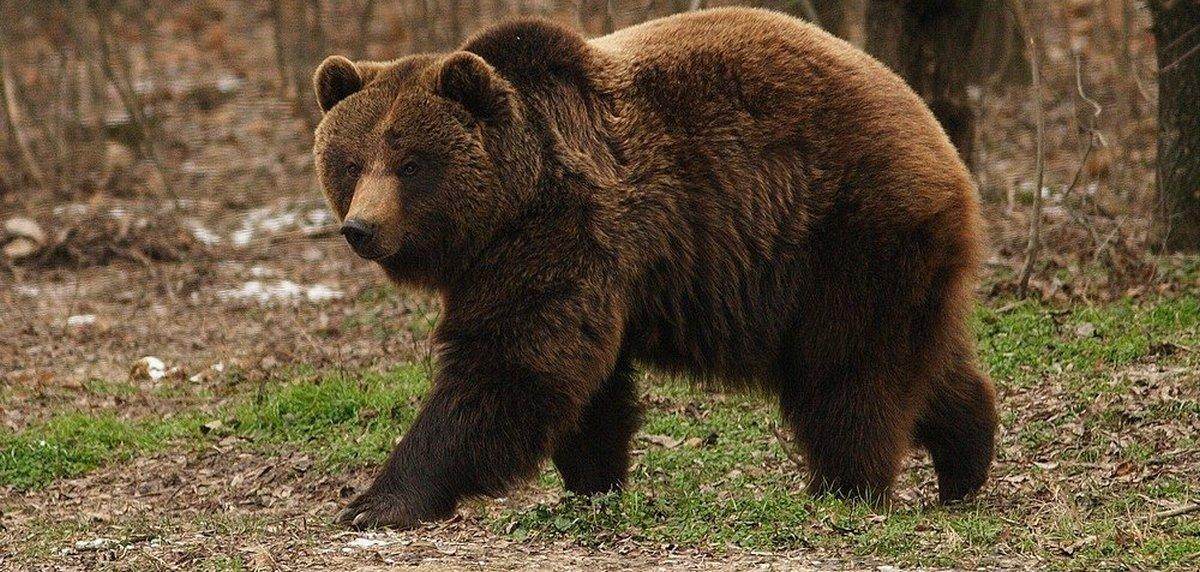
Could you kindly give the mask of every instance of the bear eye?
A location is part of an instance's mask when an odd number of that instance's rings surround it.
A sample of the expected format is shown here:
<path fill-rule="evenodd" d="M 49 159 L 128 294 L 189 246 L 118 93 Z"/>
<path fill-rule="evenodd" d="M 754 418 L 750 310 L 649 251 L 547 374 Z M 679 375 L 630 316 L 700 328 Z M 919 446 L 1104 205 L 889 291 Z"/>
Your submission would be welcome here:
<path fill-rule="evenodd" d="M 345 169 L 348 174 L 352 176 L 358 176 L 361 172 L 361 167 L 358 163 L 354 162 L 346 162 Z"/>
<path fill-rule="evenodd" d="M 407 177 L 416 174 L 418 170 L 418 166 L 415 161 L 408 161 L 403 164 L 399 169 L 399 175 Z"/>

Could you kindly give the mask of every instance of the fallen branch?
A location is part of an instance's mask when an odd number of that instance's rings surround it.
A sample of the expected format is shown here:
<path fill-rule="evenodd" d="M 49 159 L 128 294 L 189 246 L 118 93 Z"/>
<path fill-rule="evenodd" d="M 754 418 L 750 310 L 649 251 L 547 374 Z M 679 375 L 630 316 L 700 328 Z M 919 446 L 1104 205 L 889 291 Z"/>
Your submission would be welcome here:
<path fill-rule="evenodd" d="M 1158 519 L 1182 516 L 1195 512 L 1200 512 L 1200 504 L 1194 503 L 1192 504 L 1186 505 L 1173 509 L 1159 512 L 1154 514 L 1154 518 Z"/>
<path fill-rule="evenodd" d="M 800 468 L 805 468 L 804 462 L 802 457 L 788 438 L 783 432 L 778 425 L 773 422 L 770 425 L 770 429 L 775 436 L 788 459 Z"/>

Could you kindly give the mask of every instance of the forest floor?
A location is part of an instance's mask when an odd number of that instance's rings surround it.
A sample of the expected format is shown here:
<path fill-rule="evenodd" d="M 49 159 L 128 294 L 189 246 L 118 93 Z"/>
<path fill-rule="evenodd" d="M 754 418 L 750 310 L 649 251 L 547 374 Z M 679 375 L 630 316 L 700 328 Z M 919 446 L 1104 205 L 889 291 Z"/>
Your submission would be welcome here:
<path fill-rule="evenodd" d="M 975 321 L 982 357 L 999 390 L 1002 431 L 993 475 L 978 500 L 949 509 L 939 507 L 928 457 L 915 452 L 887 511 L 804 495 L 805 473 L 790 460 L 773 429 L 777 414 L 767 398 L 701 393 L 682 380 L 647 377 L 641 385 L 648 408 L 628 489 L 621 498 L 580 499 L 564 494 L 552 468 L 505 499 L 471 501 L 450 521 L 407 532 L 351 532 L 331 523 L 340 506 L 364 486 L 413 415 L 429 381 L 429 332 L 439 317 L 436 299 L 396 289 L 338 240 L 312 175 L 311 124 L 300 118 L 275 65 L 271 19 L 265 3 L 150 2 L 153 43 L 135 86 L 156 120 L 163 166 L 156 170 L 133 142 L 110 139 L 78 149 L 101 153 L 103 169 L 64 173 L 61 187 L 0 194 L 0 222 L 29 217 L 44 230 L 35 255 L 19 260 L 0 257 L 0 570 L 350 569 L 534 569 L 621 570 L 974 568 L 1095 570 L 1195 568 L 1200 553 L 1200 470 L 1200 258 L 1147 256 L 1146 219 L 1154 178 L 1153 48 L 1144 21 L 1131 41 L 1131 67 L 1119 66 L 1099 2 L 1046 3 L 1047 152 L 1044 189 L 1035 189 L 1033 113 L 1026 85 L 997 86 L 981 103 L 978 175 L 993 247 Z M 28 99 L 55 93 L 44 57 L 57 34 L 34 34 L 10 61 Z M 1014 298 L 1013 276 L 1022 264 L 1030 202 L 1036 191 L 1044 196 L 1045 243 L 1029 300 Z M 383 59 L 401 55 L 401 3 L 380 3 L 376 32 L 366 54 Z M 330 53 L 353 53 L 358 18 L 341 3 L 329 3 Z M 55 124 L 31 115 L 26 128 Z"/>
<path fill-rule="evenodd" d="M 636 461 L 627 492 L 619 498 L 583 499 L 565 495 L 552 468 L 505 499 L 472 501 L 451 521 L 408 532 L 350 532 L 331 523 L 340 505 L 363 486 L 414 414 L 429 381 L 428 331 L 437 318 L 437 304 L 419 294 L 399 292 L 333 238 L 283 239 L 206 263 L 112 264 L 72 272 L 29 270 L 0 292 L 7 314 L 0 327 L 0 363 L 15 365 L 0 379 L 0 569 L 359 569 L 411 564 L 430 569 L 875 569 L 880 566 L 1032 569 L 1181 568 L 1200 558 L 1200 513 L 1167 516 L 1200 500 L 1200 285 L 1197 259 L 1172 259 L 1172 291 L 1099 302 L 1049 303 L 988 296 L 974 317 L 983 359 L 999 389 L 1002 430 L 994 474 L 979 500 L 949 509 L 935 506 L 936 488 L 927 456 L 914 453 L 888 510 L 804 495 L 805 474 L 790 461 L 773 429 L 778 416 L 769 400 L 749 396 L 705 394 L 680 380 L 646 376 L 642 385 L 649 416 L 636 442 Z M 156 380 L 133 365 L 148 354 L 163 360 L 166 372 Z"/>

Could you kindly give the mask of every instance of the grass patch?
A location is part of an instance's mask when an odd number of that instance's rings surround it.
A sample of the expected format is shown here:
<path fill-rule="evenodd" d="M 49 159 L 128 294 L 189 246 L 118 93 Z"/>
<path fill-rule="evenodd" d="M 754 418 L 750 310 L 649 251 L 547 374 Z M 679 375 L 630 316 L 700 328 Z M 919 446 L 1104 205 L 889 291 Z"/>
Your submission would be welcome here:
<path fill-rule="evenodd" d="M 1095 373 L 1104 368 L 1128 364 L 1162 350 L 1170 350 L 1163 344 L 1177 344 L 1190 347 L 1200 341 L 1200 300 L 1192 295 L 1148 302 L 1125 299 L 1108 305 L 1058 309 L 1031 301 L 1021 301 L 995 306 L 980 306 L 974 320 L 982 359 L 995 380 L 1012 382 L 1015 387 L 1025 387 L 1047 376 L 1070 372 Z"/>
<path fill-rule="evenodd" d="M 339 374 L 302 376 L 298 381 L 269 385 L 253 398 L 206 416 L 194 411 L 166 419 L 126 420 L 107 412 L 97 415 L 68 411 L 18 433 L 0 431 L 0 485 L 25 490 L 41 487 L 57 479 L 79 476 L 103 464 L 117 462 L 171 446 L 184 449 L 232 433 L 263 447 L 311 450 L 331 470 L 384 460 L 393 441 L 414 418 L 419 399 L 429 385 L 423 367 L 405 366 L 381 373 L 369 373 L 352 377 Z M 210 434 L 201 427 L 213 419 L 227 420 L 227 426 Z"/>
<path fill-rule="evenodd" d="M 19 433 L 0 433 L 0 485 L 9 485 L 21 490 L 42 486 L 56 479 L 81 475 L 103 464 L 131 458 L 135 455 L 162 448 L 171 440 L 188 434 L 190 425 L 185 418 L 161 421 L 131 422 L 119 419 L 113 413 L 95 416 L 79 413 L 68 413 L 54 418 Z"/>
<path fill-rule="evenodd" d="M 391 449 L 392 443 L 414 419 L 420 399 L 428 388 L 426 369 L 418 366 L 404 366 L 380 373 L 372 372 L 350 377 L 344 374 L 314 375 L 299 382 L 272 387 L 252 401 L 236 407 L 231 415 L 236 432 L 264 444 L 294 446 L 319 454 L 328 467 L 335 469 L 382 461 Z"/>

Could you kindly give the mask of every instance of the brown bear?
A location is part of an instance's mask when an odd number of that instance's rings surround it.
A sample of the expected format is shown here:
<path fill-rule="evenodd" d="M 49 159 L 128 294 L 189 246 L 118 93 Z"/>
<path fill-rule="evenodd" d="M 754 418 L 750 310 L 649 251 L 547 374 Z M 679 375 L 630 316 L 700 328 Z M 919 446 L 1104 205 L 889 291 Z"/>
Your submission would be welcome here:
<path fill-rule="evenodd" d="M 570 491 L 586 494 L 621 488 L 640 414 L 634 366 L 643 365 L 725 387 L 774 394 L 808 461 L 811 491 L 884 500 L 911 444 L 930 450 L 942 501 L 959 500 L 981 488 L 991 463 L 996 425 L 994 389 L 977 368 L 968 317 L 981 251 L 977 196 L 967 172 L 933 115 L 901 79 L 870 57 L 808 23 L 771 11 L 730 7 L 657 19 L 592 40 L 551 22 L 527 19 L 493 25 L 447 55 L 416 55 L 384 63 L 327 58 L 313 78 L 323 116 L 314 147 L 319 180 L 354 252 L 379 264 L 394 281 L 439 292 L 445 309 L 434 334 L 439 366 L 423 408 L 377 478 L 339 517 L 350 526 L 405 526 L 449 516 L 463 497 L 498 494 L 533 475 L 550 456 Z"/>

